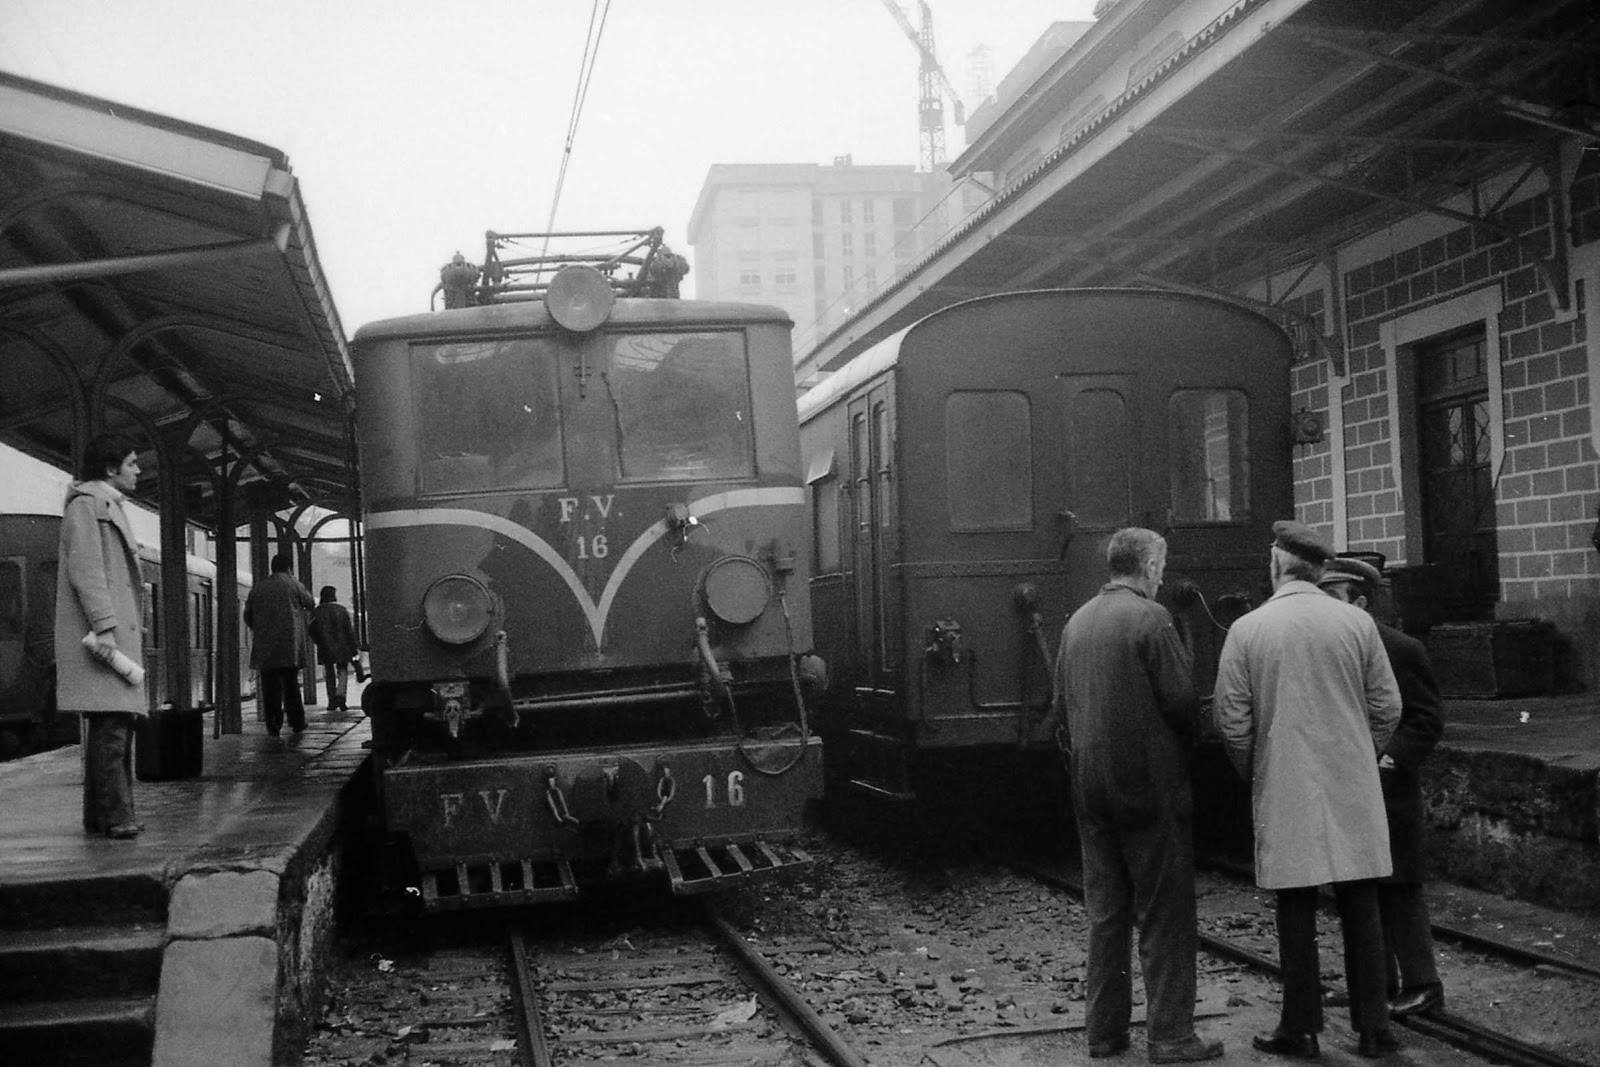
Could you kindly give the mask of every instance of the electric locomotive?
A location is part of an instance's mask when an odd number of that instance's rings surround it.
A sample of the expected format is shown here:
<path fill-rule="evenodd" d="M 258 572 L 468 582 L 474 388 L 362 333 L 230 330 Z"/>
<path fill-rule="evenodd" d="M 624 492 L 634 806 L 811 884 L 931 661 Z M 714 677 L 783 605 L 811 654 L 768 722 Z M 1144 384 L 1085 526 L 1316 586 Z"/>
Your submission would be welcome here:
<path fill-rule="evenodd" d="M 806 802 L 821 795 L 821 743 L 808 724 L 807 693 L 822 683 L 821 661 L 811 654 L 808 541 L 787 314 L 777 308 L 675 299 L 685 264 L 662 246 L 658 230 L 631 234 L 622 252 L 548 252 L 508 259 L 508 250 L 547 235 L 490 235 L 482 268 L 458 256 L 441 274 L 446 310 L 365 325 L 354 339 L 373 683 L 365 691 L 385 825 L 408 859 L 408 876 L 429 910 L 572 899 L 586 886 L 647 875 L 664 877 L 674 894 L 697 893 L 810 862 L 793 843 Z M 564 245 L 621 234 L 561 235 Z"/>
<path fill-rule="evenodd" d="M 1225 299 L 1153 290 L 1103 289 L 1018 292 L 972 299 L 938 311 L 866 350 L 800 399 L 801 434 L 815 521 L 812 590 L 819 645 L 834 678 L 822 711 L 831 793 L 908 802 L 952 793 L 951 786 L 986 775 L 994 792 L 1017 794 L 1035 776 L 1019 764 L 1019 753 L 1047 756 L 1054 648 L 1067 616 L 1106 582 L 1105 546 L 1115 529 L 1138 524 L 1165 534 L 1170 550 L 1161 598 L 1194 641 L 1197 687 L 1209 694 L 1227 623 L 1264 597 L 1271 522 L 1293 513 L 1289 423 L 1290 338 L 1276 321 Z"/>

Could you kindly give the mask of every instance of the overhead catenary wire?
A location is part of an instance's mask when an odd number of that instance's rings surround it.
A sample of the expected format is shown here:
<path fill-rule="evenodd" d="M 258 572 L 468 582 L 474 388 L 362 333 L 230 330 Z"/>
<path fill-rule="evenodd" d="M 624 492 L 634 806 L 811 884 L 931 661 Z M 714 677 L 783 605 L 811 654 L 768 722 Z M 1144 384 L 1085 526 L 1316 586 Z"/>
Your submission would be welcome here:
<path fill-rule="evenodd" d="M 546 234 L 541 256 L 548 253 L 550 234 L 554 229 L 554 224 L 577 132 L 609 11 L 610 0 L 594 0 L 593 4 L 570 115 L 548 219 L 545 229 Z"/>

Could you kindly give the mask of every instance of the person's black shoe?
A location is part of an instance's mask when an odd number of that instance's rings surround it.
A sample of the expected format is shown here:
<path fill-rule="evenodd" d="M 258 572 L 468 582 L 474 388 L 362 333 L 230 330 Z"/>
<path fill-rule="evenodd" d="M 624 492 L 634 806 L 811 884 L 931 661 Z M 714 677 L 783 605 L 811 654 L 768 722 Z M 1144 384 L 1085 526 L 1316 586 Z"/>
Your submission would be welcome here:
<path fill-rule="evenodd" d="M 1224 1043 L 1219 1040 L 1205 1040 L 1197 1034 L 1191 1034 L 1187 1039 L 1169 1042 L 1148 1042 L 1148 1060 L 1154 1064 L 1162 1064 L 1204 1061 L 1220 1058 L 1224 1053 Z"/>
<path fill-rule="evenodd" d="M 1292 1034 L 1275 1031 L 1270 1033 L 1255 1035 L 1252 1039 L 1252 1045 L 1257 1051 L 1298 1059 L 1315 1060 L 1320 1058 L 1320 1046 L 1316 1034 Z"/>
<path fill-rule="evenodd" d="M 1091 1058 L 1108 1058 L 1116 1056 L 1128 1050 L 1131 1044 L 1129 1033 L 1125 1030 L 1109 1039 L 1098 1041 L 1091 1041 L 1089 1045 L 1089 1053 Z"/>
<path fill-rule="evenodd" d="M 1394 1017 L 1403 1017 L 1426 1013 L 1439 1008 L 1443 1003 L 1442 987 L 1437 985 L 1428 985 L 1404 994 L 1389 1003 L 1390 1014 Z"/>
<path fill-rule="evenodd" d="M 1363 1058 L 1375 1059 L 1396 1051 L 1400 1048 L 1400 1043 L 1392 1030 L 1387 1028 L 1360 1034 L 1358 1052 Z"/>

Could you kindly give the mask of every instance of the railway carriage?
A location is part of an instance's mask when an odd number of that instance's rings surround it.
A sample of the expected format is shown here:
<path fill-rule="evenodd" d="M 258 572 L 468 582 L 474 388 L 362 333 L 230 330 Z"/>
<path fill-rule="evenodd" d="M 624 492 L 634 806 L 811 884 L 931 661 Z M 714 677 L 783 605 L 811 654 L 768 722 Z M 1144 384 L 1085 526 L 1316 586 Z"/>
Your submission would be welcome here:
<path fill-rule="evenodd" d="M 61 516 L 47 514 L 0 515 L 0 759 L 77 741 L 79 732 L 75 718 L 56 715 L 54 629 Z M 190 554 L 186 559 L 187 591 L 189 598 L 189 632 L 181 638 L 190 660 L 190 707 L 210 707 L 214 702 L 216 675 L 216 566 L 210 561 Z M 138 554 L 145 594 L 144 655 L 148 694 L 152 710 L 171 699 L 163 666 L 164 647 L 171 641 L 159 624 L 161 557 L 159 549 L 140 544 Z M 241 625 L 241 686 L 247 693 L 251 687 L 246 629 Z M 241 577 L 238 600 L 242 605 L 251 583 Z"/>
<path fill-rule="evenodd" d="M 491 234 L 485 271 L 461 260 L 445 268 L 447 310 L 367 325 L 355 337 L 372 679 L 363 700 L 372 720 L 383 816 L 429 909 L 568 899 L 588 884 L 661 874 L 675 893 L 694 893 L 807 862 L 791 840 L 821 785 L 820 741 L 810 732 L 805 693 L 821 676 L 811 650 L 806 509 L 800 466 L 788 318 L 780 309 L 655 297 L 659 231 L 635 255 L 568 264 L 548 278 L 498 258 L 508 239 Z"/>
<path fill-rule="evenodd" d="M 1018 785 L 1017 750 L 1046 752 L 1050 740 L 1039 730 L 1051 698 L 1053 652 L 1066 617 L 1106 582 L 1106 541 L 1117 528 L 1138 524 L 1164 533 L 1170 546 L 1163 600 L 1196 642 L 1197 684 L 1209 693 L 1226 622 L 1264 596 L 1270 525 L 1293 511 L 1289 423 L 1290 338 L 1275 322 L 1239 304 L 1201 296 L 1131 289 L 1020 292 L 974 299 L 941 310 L 870 348 L 800 399 L 801 434 L 815 525 L 812 589 L 819 648 L 833 676 L 823 711 L 831 791 L 905 801 L 942 790 L 955 779 L 988 773 L 1002 790 Z"/>

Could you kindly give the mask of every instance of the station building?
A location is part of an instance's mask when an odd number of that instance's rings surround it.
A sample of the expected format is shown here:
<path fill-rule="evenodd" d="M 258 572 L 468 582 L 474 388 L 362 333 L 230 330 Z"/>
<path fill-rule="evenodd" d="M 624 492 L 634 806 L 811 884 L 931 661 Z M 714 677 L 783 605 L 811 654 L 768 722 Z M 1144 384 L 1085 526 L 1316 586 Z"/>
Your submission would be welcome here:
<path fill-rule="evenodd" d="M 1338 550 L 1381 553 L 1408 623 L 1427 628 L 1445 686 L 1457 696 L 1514 695 L 1600 685 L 1600 552 L 1593 541 L 1600 511 L 1600 334 L 1588 321 L 1600 279 L 1600 30 L 1583 0 L 1405 0 L 1379 5 L 1323 0 L 1119 0 L 1099 4 L 1093 25 L 1058 24 L 968 126 L 969 146 L 950 166 L 952 181 L 977 177 L 997 192 L 851 317 L 798 355 L 802 383 L 933 310 L 978 294 L 1046 287 L 1128 285 L 1225 294 L 1278 318 L 1295 338 L 1293 435 L 1297 517 L 1327 535 Z"/>

